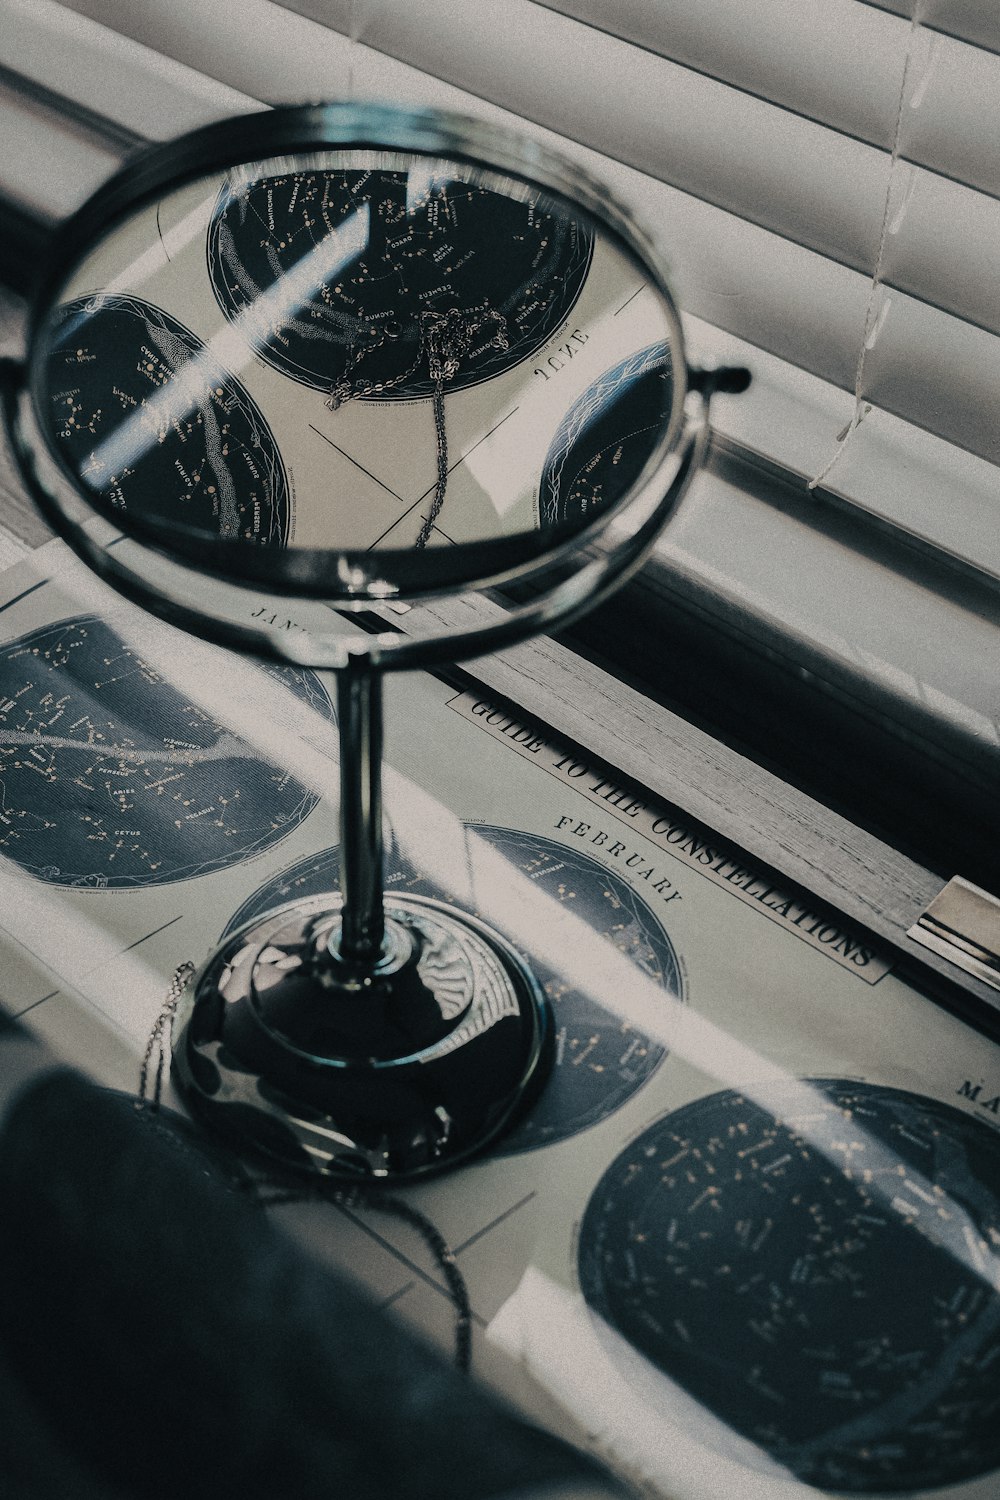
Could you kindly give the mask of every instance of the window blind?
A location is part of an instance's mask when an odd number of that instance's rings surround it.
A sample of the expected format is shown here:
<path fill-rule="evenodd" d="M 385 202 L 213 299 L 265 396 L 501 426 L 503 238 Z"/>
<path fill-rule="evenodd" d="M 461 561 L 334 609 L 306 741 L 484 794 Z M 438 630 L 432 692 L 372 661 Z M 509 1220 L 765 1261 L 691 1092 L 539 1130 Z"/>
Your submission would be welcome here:
<path fill-rule="evenodd" d="M 917 5 L 921 4 L 921 16 L 924 23 L 946 33 L 995 51 L 1000 51 L 1000 27 L 995 0 L 921 0 L 895 0 L 869 0 L 877 7 L 901 16 L 912 17 Z"/>
<path fill-rule="evenodd" d="M 1000 57 L 855 0 L 766 0 L 749 8 L 738 0 L 645 0 L 561 0 L 558 6 L 523 0 L 473 8 L 461 0 L 354 0 L 283 0 L 289 7 L 346 33 L 354 26 L 368 45 L 596 151 L 724 214 L 707 215 L 647 191 L 643 203 L 676 248 L 687 304 L 694 312 L 847 388 L 853 386 L 892 172 L 875 339 L 865 363 L 864 397 L 996 462 L 1000 460 L 1000 431 L 990 415 L 1000 383 L 1000 309 L 994 248 L 1000 237 L 1000 167 L 993 145 L 1000 137 Z M 900 117 L 899 161 L 891 160 L 897 113 Z M 794 256 L 769 237 L 813 256 Z"/>
<path fill-rule="evenodd" d="M 538 0 L 538 3 L 869 144 L 891 151 L 895 133 L 905 28 L 897 15 L 857 0 L 755 0 L 751 7 L 721 0 L 706 5 L 684 0 Z M 1000 95 L 996 93 L 997 62 L 986 53 L 942 35 L 930 26 L 925 16 L 915 75 L 903 119 L 902 157 L 989 192 L 996 192 L 995 126 L 1000 123 Z M 992 3 L 979 9 L 990 16 L 993 46 L 1000 49 L 1000 10 Z"/>
<path fill-rule="evenodd" d="M 652 596 L 650 639 L 660 641 L 659 599 L 671 599 L 817 686 L 818 691 L 965 776 L 995 777 L 998 735 L 994 684 L 982 665 L 996 654 L 996 588 L 1000 573 L 995 405 L 1000 388 L 989 276 L 995 236 L 991 159 L 1000 10 L 994 2 L 920 0 L 917 28 L 906 5 L 846 0 L 649 0 L 501 0 L 353 0 L 148 0 L 0 0 L 0 107 L 7 139 L 0 161 L 0 199 L 57 217 L 79 203 L 112 166 L 108 138 L 169 137 L 217 116 L 270 104 L 352 96 L 439 105 L 525 129 L 605 178 L 670 249 L 693 355 L 750 363 L 755 379 L 746 395 L 713 403 L 713 428 L 730 442 L 699 478 L 635 588 Z M 675 94 L 660 70 L 731 111 L 665 128 Z M 932 231 L 915 221 L 929 184 L 968 206 L 968 216 L 939 212 Z M 864 362 L 861 406 L 853 396 L 863 331 L 885 296 L 891 301 Z M 783 157 L 757 166 L 750 121 L 772 113 L 758 137 Z M 881 269 L 882 290 L 872 298 L 888 185 L 892 186 Z M 822 505 L 810 505 L 806 482 L 822 472 Z M 863 211 L 853 202 L 856 175 L 869 172 Z M 842 449 L 837 440 L 859 410 L 866 414 Z M 678 149 L 688 140 L 699 154 L 697 172 Z M 798 131 L 825 143 L 811 158 Z M 728 159 L 740 135 L 742 175 Z M 728 183 L 726 201 L 715 201 L 713 182 Z"/>
<path fill-rule="evenodd" d="M 175 0 L 169 8 L 150 0 L 69 0 L 75 10 L 241 93 L 272 103 L 357 93 L 448 106 L 531 128 L 609 180 L 670 249 L 683 306 L 704 324 L 777 358 L 793 396 L 829 407 L 824 433 L 807 457 L 778 412 L 756 426 L 763 452 L 814 479 L 976 566 L 1000 576 L 1000 546 L 988 500 L 1000 461 L 1000 305 L 996 247 L 1000 230 L 1000 9 L 990 0 L 911 0 L 875 5 L 863 0 L 689 0 L 506 0 L 498 6 L 463 0 L 279 0 Z M 934 438 L 926 506 L 895 500 L 871 465 L 889 449 L 912 471 L 911 425 Z M 831 469 L 840 434 L 859 413 L 865 418 Z M 951 494 L 942 507 L 941 474 Z"/>

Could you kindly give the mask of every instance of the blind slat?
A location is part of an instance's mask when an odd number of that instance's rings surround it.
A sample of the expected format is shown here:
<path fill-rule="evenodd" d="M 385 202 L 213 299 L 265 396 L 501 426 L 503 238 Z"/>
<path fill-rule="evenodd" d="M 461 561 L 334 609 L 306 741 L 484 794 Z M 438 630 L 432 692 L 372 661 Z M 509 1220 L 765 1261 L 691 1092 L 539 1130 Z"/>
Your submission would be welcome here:
<path fill-rule="evenodd" d="M 535 4 L 554 10 L 887 151 L 892 148 L 910 26 L 905 20 L 854 0 L 756 0 L 750 14 L 741 0 L 714 0 L 710 7 L 685 0 L 534 0 Z M 994 143 L 1000 136 L 1000 58 L 953 39 L 925 32 L 918 37 L 908 78 L 901 134 L 901 156 L 991 194 L 1000 188 Z"/>
<path fill-rule="evenodd" d="M 42 222 L 53 224 L 76 208 L 120 163 L 120 154 L 81 136 L 72 121 L 60 120 L 49 111 L 0 82 L 0 105 L 4 121 L 3 183 L 7 200 Z"/>
<path fill-rule="evenodd" d="M 867 275 L 874 271 L 890 170 L 886 154 L 653 55 L 601 37 L 553 13 L 550 21 L 532 4 L 505 10 L 495 34 L 458 26 L 454 0 L 428 0 L 416 10 L 401 0 L 383 0 L 359 14 L 366 43 L 421 64 L 491 100 L 616 158 Z M 993 333 L 1000 333 L 1000 307 L 992 248 L 1000 237 L 1000 203 L 921 169 L 897 168 L 897 197 L 880 272 L 884 283 Z M 310 11 L 336 25 L 352 18 L 342 0 L 283 0 L 298 12 Z M 864 314 L 849 330 L 854 340 L 864 325 Z M 992 59 L 996 73 L 1000 104 L 1000 59 Z M 900 25 L 896 39 L 905 42 L 907 27 Z"/>
<path fill-rule="evenodd" d="M 460 23 L 465 8 L 454 0 L 426 0 L 417 8 L 405 0 L 380 0 L 360 13 L 364 42 L 532 121 L 871 276 L 875 268 L 889 172 L 887 153 L 646 51 L 525 0 L 510 0 L 501 12 L 480 16 L 474 29 Z M 1000 201 L 922 170 L 903 167 L 920 191 L 921 213 L 904 213 L 892 236 L 892 253 L 881 269 L 885 281 L 994 333 L 1000 332 L 1000 307 L 994 273 L 983 270 L 982 245 L 1000 240 Z M 349 22 L 352 13 L 342 0 L 282 0 L 289 8 L 335 27 Z M 1000 106 L 1000 58 L 995 63 L 997 101 Z M 903 54 L 894 57 L 897 89 Z"/>
<path fill-rule="evenodd" d="M 997 470 L 992 464 L 878 407 L 872 405 L 824 481 L 824 487 L 855 508 L 907 533 L 938 555 L 949 555 L 1000 581 L 1000 529 L 997 525 Z M 795 474 L 807 480 L 826 468 L 854 411 L 852 395 L 691 315 L 685 314 L 686 331 L 695 355 L 722 363 L 750 363 L 754 381 L 739 397 L 718 397 L 713 405 L 712 430 L 725 436 L 741 452 L 757 453 L 784 474 Z"/>
<path fill-rule="evenodd" d="M 19 74 L 99 114 L 147 140 L 166 139 L 220 117 L 254 108 L 254 103 L 190 67 L 152 53 L 138 42 L 50 0 L 0 0 L 0 59 Z"/>
<path fill-rule="evenodd" d="M 625 42 L 618 42 L 527 0 L 509 0 L 502 11 L 482 13 L 474 29 L 465 25 L 466 7 L 451 0 L 383 0 L 361 14 L 365 44 L 534 122 L 868 275 L 875 269 L 889 167 L 886 153 Z M 980 244 L 1000 239 L 1000 202 L 916 168 L 923 212 L 903 215 L 882 273 L 886 282 L 993 332 L 1000 332 L 1000 306 L 993 275 L 983 273 Z M 284 0 L 297 14 L 309 11 L 333 27 L 351 22 L 351 10 L 339 0 Z M 114 10 L 108 0 L 83 0 L 89 14 Z"/>
<path fill-rule="evenodd" d="M 895 42 L 907 25 L 889 14 L 856 4 L 856 0 L 755 0 L 751 12 L 738 0 L 715 0 L 711 6 L 692 5 L 682 0 L 535 0 L 539 4 L 700 71 L 884 149 L 891 147 L 902 64 Z"/>
<path fill-rule="evenodd" d="M 916 4 L 920 3 L 922 22 L 940 31 L 978 46 L 1000 52 L 1000 13 L 995 0 L 864 0 L 869 5 L 911 20 Z"/>

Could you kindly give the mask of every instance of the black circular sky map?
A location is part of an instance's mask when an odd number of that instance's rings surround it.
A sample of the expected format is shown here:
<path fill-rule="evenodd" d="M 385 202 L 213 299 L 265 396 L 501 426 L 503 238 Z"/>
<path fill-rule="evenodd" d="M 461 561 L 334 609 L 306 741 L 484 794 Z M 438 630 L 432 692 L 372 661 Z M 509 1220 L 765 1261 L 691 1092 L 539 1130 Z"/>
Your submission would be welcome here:
<path fill-rule="evenodd" d="M 779 1089 L 770 1110 L 731 1090 L 716 1093 L 679 1108 L 639 1136 L 608 1169 L 591 1198 L 579 1234 L 579 1275 L 586 1301 L 615 1329 L 707 1409 L 808 1484 L 837 1491 L 922 1491 L 984 1474 L 1000 1464 L 1000 1134 L 954 1108 L 903 1090 L 841 1080 L 809 1080 L 810 1102 L 783 1100 Z"/>
<path fill-rule="evenodd" d="M 309 814 L 319 799 L 284 771 L 264 761 L 150 666 L 107 623 L 95 617 L 75 617 L 36 630 L 0 648 L 0 852 L 32 876 L 56 885 L 118 889 L 165 884 L 226 868 L 276 845 Z M 260 667 L 330 719 L 334 708 L 317 677 L 293 668 Z"/>
<path fill-rule="evenodd" d="M 505 372 L 529 356 L 557 329 L 577 300 L 591 262 L 592 234 L 581 223 L 544 204 L 539 195 L 507 196 L 478 184 L 422 175 L 415 172 L 376 170 L 316 170 L 269 176 L 223 188 L 208 233 L 208 269 L 219 307 L 242 328 L 261 358 L 296 381 L 331 393 L 335 398 L 412 399 L 431 395 L 436 387 L 428 361 L 431 340 L 443 329 L 458 358 L 444 381 L 448 390 L 458 390 Z M 269 294 L 280 291 L 282 277 L 298 278 L 291 306 L 281 308 Z M 307 257 L 317 251 L 314 272 Z"/>
<path fill-rule="evenodd" d="M 601 375 L 574 403 L 562 421 L 546 456 L 539 492 L 540 525 L 580 524 L 600 508 L 610 506 L 632 487 L 666 429 L 671 413 L 673 382 L 670 350 L 665 344 L 654 344 L 634 353 Z"/>
<path fill-rule="evenodd" d="M 284 544 L 290 523 L 287 479 L 274 437 L 253 399 L 233 374 L 223 369 L 200 338 L 158 307 L 133 296 L 104 294 L 70 301 L 58 309 L 49 323 L 43 410 L 51 421 L 58 451 L 76 476 L 115 510 L 127 510 L 146 519 L 185 523 L 200 533 L 267 544 Z"/>
<path fill-rule="evenodd" d="M 561 1141 L 604 1120 L 627 1101 L 649 1079 L 665 1055 L 665 1048 L 578 992 L 553 967 L 528 954 L 535 974 L 553 1004 L 556 1030 L 556 1066 L 542 1096 L 528 1117 L 498 1147 L 505 1153 L 534 1149 Z M 537 834 L 478 824 L 471 830 L 511 860 L 512 866 L 558 898 L 572 903 L 574 913 L 632 959 L 641 972 L 679 996 L 682 982 L 676 953 L 659 919 L 623 878 L 586 854 Z M 337 849 L 329 849 L 294 864 L 252 894 L 230 920 L 225 936 L 277 905 L 336 889 L 339 865 Z M 454 894 L 423 876 L 391 846 L 386 855 L 386 901 L 390 906 L 394 890 L 449 899 Z M 488 911 L 477 915 L 490 922 Z"/>

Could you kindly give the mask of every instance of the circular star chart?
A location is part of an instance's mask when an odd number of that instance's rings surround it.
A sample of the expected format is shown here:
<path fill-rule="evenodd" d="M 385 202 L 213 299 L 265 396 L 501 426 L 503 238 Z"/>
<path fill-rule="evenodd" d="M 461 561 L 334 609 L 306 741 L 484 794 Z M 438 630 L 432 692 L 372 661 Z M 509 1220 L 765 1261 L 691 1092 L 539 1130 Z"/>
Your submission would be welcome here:
<path fill-rule="evenodd" d="M 227 868 L 276 845 L 309 814 L 319 799 L 282 770 L 266 762 L 148 664 L 100 618 L 76 617 L 43 627 L 0 648 L 0 852 L 32 876 L 57 885 L 116 890 L 164 884 Z M 334 709 L 314 674 L 281 667 L 261 668 L 329 719 Z"/>
<path fill-rule="evenodd" d="M 75 475 L 116 510 L 128 510 L 146 519 L 186 523 L 199 533 L 272 545 L 287 541 L 290 517 L 287 479 L 274 437 L 255 402 L 234 375 L 224 370 L 203 341 L 160 308 L 132 296 L 103 294 L 70 301 L 57 310 L 51 323 L 43 407 L 49 415 L 58 450 Z"/>
<path fill-rule="evenodd" d="M 502 1152 L 529 1150 L 558 1142 L 601 1122 L 624 1104 L 649 1079 L 666 1053 L 663 1047 L 567 983 L 554 966 L 528 955 L 534 971 L 553 1005 L 557 1037 L 555 1070 L 536 1106 L 501 1144 Z M 681 974 L 675 951 L 659 919 L 623 878 L 581 851 L 571 850 L 541 835 L 477 824 L 471 831 L 509 859 L 514 868 L 561 901 L 571 903 L 574 913 L 628 956 L 638 969 L 674 995 L 681 994 Z M 327 849 L 284 870 L 250 896 L 228 924 L 226 937 L 246 922 L 281 904 L 337 888 L 339 862 L 337 849 Z M 390 846 L 386 858 L 386 902 L 390 907 L 394 890 L 450 899 L 454 893 L 430 880 Z M 489 923 L 489 911 L 474 913 Z"/>
<path fill-rule="evenodd" d="M 841 1080 L 813 1080 L 776 1092 L 769 1108 L 730 1090 L 710 1095 L 674 1111 L 637 1138 L 605 1172 L 586 1209 L 579 1240 L 579 1275 L 584 1296 L 601 1317 L 707 1410 L 809 1485 L 837 1491 L 904 1492 L 957 1483 L 1000 1466 L 1000 1134 L 950 1106 L 902 1090 Z"/>
<path fill-rule="evenodd" d="M 436 388 L 435 357 L 440 356 L 444 388 L 457 391 L 509 370 L 533 353 L 559 326 L 577 300 L 591 262 L 592 234 L 581 224 L 542 202 L 538 194 L 508 195 L 474 182 L 437 175 L 417 163 L 409 170 L 313 170 L 230 181 L 222 190 L 208 233 L 208 270 L 220 308 L 239 325 L 261 358 L 292 379 L 330 393 L 335 405 L 344 399 L 411 399 L 430 396 Z"/>
<path fill-rule="evenodd" d="M 600 376 L 571 406 L 552 441 L 545 461 L 539 495 L 541 525 L 579 524 L 597 510 L 611 505 L 633 486 L 670 421 L 673 385 L 670 350 L 659 343 L 634 353 Z"/>

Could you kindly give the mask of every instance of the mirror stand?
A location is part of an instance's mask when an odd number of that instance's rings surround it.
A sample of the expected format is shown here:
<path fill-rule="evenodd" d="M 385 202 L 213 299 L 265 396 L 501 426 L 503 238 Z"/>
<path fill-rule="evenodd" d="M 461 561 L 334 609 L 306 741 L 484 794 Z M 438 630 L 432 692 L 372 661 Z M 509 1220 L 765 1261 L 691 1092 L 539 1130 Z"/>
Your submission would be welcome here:
<path fill-rule="evenodd" d="M 351 1181 L 419 1178 L 468 1159 L 498 1138 L 533 1102 L 554 1049 L 548 1003 L 524 958 L 485 922 L 439 899 L 383 889 L 381 778 L 383 673 L 462 662 L 572 623 L 637 571 L 681 497 L 706 447 L 710 396 L 745 388 L 748 371 L 689 366 L 679 312 L 657 251 L 604 186 L 535 143 L 442 111 L 342 104 L 293 108 L 222 121 L 139 156 L 80 209 L 57 240 L 33 314 L 27 361 L 0 363 L 0 393 L 22 477 L 47 519 L 96 572 L 134 602 L 204 638 L 280 662 L 336 674 L 340 741 L 340 888 L 257 915 L 224 939 L 187 988 L 177 1015 L 173 1074 L 192 1111 L 218 1132 L 288 1168 Z M 436 602 L 422 629 L 345 634 L 339 611 Z M 259 594 L 293 600 L 308 622 L 293 635 L 260 622 Z"/>
<path fill-rule="evenodd" d="M 551 1051 L 552 1026 L 547 1001 L 526 963 L 502 937 L 468 914 L 435 899 L 402 893 L 384 900 L 381 786 L 382 744 L 382 673 L 353 655 L 336 675 L 340 750 L 340 891 L 279 908 L 244 925 L 208 961 L 186 992 L 174 1054 L 174 1075 L 191 1109 L 219 1132 L 251 1146 L 288 1168 L 348 1179 L 412 1178 L 442 1170 L 478 1152 L 514 1122 L 542 1087 Z"/>

